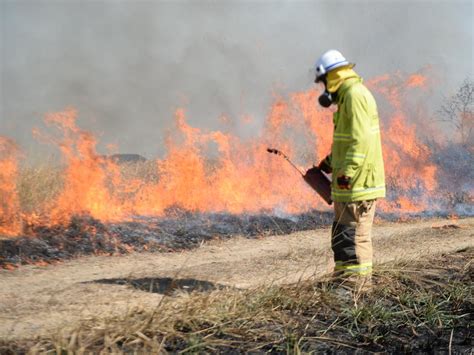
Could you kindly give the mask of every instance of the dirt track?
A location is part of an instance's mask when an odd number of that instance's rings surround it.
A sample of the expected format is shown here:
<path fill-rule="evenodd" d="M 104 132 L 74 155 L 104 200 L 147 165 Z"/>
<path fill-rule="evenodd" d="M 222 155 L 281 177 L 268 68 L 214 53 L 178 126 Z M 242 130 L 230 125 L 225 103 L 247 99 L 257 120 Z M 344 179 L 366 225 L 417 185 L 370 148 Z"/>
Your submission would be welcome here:
<path fill-rule="evenodd" d="M 14 271 L 0 270 L 0 339 L 11 339 L 28 338 L 37 335 L 57 332 L 61 328 L 73 326 L 82 319 L 123 313 L 130 309 L 152 307 L 158 304 L 164 293 L 175 287 L 183 289 L 191 289 L 196 286 L 207 288 L 223 286 L 245 288 L 263 284 L 291 282 L 314 275 L 323 275 L 332 269 L 328 229 L 322 229 L 254 240 L 241 238 L 204 245 L 197 249 L 173 254 L 149 253 L 112 257 L 108 256 L 88 257 L 44 267 L 34 266 L 24 266 Z M 474 245 L 474 217 L 457 221 L 433 220 L 406 224 L 384 223 L 376 226 L 374 232 L 375 262 L 380 263 L 397 259 L 411 259 L 460 249 Z"/>

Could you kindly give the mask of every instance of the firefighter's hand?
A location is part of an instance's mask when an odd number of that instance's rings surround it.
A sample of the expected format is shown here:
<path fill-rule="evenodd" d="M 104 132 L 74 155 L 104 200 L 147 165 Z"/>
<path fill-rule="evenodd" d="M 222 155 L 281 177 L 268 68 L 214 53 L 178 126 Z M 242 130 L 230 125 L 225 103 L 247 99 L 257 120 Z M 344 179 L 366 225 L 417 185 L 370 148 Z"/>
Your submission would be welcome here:
<path fill-rule="evenodd" d="M 324 159 L 319 163 L 318 168 L 318 169 L 328 174 L 331 174 L 332 172 L 332 167 L 327 163 L 326 159 Z"/>
<path fill-rule="evenodd" d="M 350 190 L 351 188 L 351 177 L 349 177 L 344 175 L 337 177 L 337 184 L 339 188 L 339 189 L 346 190 Z"/>

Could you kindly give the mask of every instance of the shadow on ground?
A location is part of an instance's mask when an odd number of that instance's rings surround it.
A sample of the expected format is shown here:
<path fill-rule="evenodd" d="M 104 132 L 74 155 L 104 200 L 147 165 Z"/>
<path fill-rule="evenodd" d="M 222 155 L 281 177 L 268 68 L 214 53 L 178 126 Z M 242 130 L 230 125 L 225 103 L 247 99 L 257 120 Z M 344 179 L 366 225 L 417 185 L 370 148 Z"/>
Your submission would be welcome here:
<path fill-rule="evenodd" d="M 177 291 L 191 292 L 196 291 L 210 291 L 220 289 L 228 288 L 228 286 L 217 284 L 207 281 L 192 279 L 175 279 L 167 277 L 160 278 L 152 278 L 130 279 L 123 278 L 107 279 L 103 279 L 91 281 L 90 283 L 112 284 L 119 285 L 129 285 L 137 289 L 147 292 L 157 293 L 165 295 L 171 295 Z"/>

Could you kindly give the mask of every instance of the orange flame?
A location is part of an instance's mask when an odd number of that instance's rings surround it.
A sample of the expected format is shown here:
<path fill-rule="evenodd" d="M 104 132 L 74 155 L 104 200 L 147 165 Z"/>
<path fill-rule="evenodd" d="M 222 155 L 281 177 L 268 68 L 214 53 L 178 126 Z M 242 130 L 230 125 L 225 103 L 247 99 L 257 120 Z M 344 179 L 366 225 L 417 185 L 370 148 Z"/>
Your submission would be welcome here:
<path fill-rule="evenodd" d="M 391 201 L 385 200 L 380 204 L 383 209 L 387 211 L 419 212 L 427 209 L 429 201 L 437 187 L 437 182 L 436 178 L 437 168 L 435 164 L 431 162 L 431 155 L 429 147 L 419 138 L 416 125 L 408 122 L 408 115 L 402 103 L 402 89 L 422 87 L 427 83 L 427 78 L 419 74 L 412 75 L 406 80 L 399 74 L 392 77 L 385 75 L 380 79 L 376 78 L 369 82 L 369 86 L 375 91 L 383 95 L 392 106 L 393 112 L 387 124 L 382 126 L 382 139 L 387 183 L 394 196 Z M 417 190 L 422 192 L 416 197 L 412 197 Z"/>
<path fill-rule="evenodd" d="M 189 126 L 185 121 L 184 110 L 178 110 L 176 114 L 177 131 L 176 138 L 168 138 L 168 152 L 164 159 L 157 162 L 157 166 L 160 177 L 159 183 L 153 186 L 144 186 L 138 198 L 141 202 L 136 204 L 139 214 L 161 213 L 167 208 L 175 206 L 194 211 L 225 211 L 234 213 L 253 212 L 272 209 L 280 204 L 283 211 L 298 211 L 303 206 L 309 207 L 312 202 L 308 200 L 308 189 L 300 180 L 299 175 L 283 162 L 267 155 L 265 141 L 271 141 L 268 136 L 252 142 L 244 142 L 233 136 L 219 132 L 204 133 L 197 129 Z M 283 113 L 287 104 L 280 101 L 269 118 L 269 136 L 277 138 L 283 133 L 281 129 Z M 216 144 L 219 155 L 210 165 L 202 151 L 210 142 Z M 280 137 L 278 146 L 290 148 L 290 144 Z M 294 184 L 292 189 L 283 189 L 290 182 Z"/>
<path fill-rule="evenodd" d="M 118 165 L 98 154 L 96 150 L 97 140 L 92 134 L 76 126 L 77 112 L 73 109 L 47 115 L 45 121 L 55 135 L 46 137 L 60 148 L 65 164 L 63 189 L 52 204 L 41 208 L 36 212 L 45 216 L 48 224 L 67 223 L 73 215 L 87 214 L 104 221 L 122 220 L 133 215 L 163 215 L 169 208 L 176 207 L 191 211 L 240 213 L 261 211 L 295 213 L 315 208 L 324 209 L 328 208 L 304 182 L 299 174 L 290 165 L 266 152 L 266 147 L 277 147 L 305 168 L 317 163 L 329 153 L 332 140 L 332 113 L 317 106 L 318 90 L 313 89 L 306 92 L 293 93 L 287 100 L 278 96 L 270 109 L 262 132 L 255 138 L 245 140 L 231 134 L 218 131 L 206 132 L 187 124 L 184 109 L 177 110 L 175 120 L 176 129 L 166 139 L 166 153 L 164 158 L 156 161 L 155 168 L 159 178 L 157 182 L 124 178 Z M 405 89 L 415 90 L 427 84 L 426 78 L 416 73 L 406 80 L 399 74 L 392 76 L 386 75 L 370 80 L 367 85 L 389 102 L 381 113 L 383 146 L 389 198 L 380 204 L 385 211 L 417 212 L 428 208 L 431 195 L 436 194 L 436 181 L 437 167 L 431 160 L 430 148 L 419 139 L 416 125 L 409 122 L 409 115 L 402 104 Z M 9 140 L 3 138 L 0 142 L 0 194 L 6 203 L 0 204 L 0 221 L 15 221 L 12 225 L 0 224 L 0 234 L 14 235 L 19 232 L 18 216 L 20 211 L 14 180 L 17 173 L 13 145 Z M 248 122 L 253 118 L 245 116 L 243 121 Z"/>
<path fill-rule="evenodd" d="M 59 139 L 49 138 L 58 144 L 65 160 L 66 166 L 64 174 L 64 187 L 52 206 L 48 206 L 50 223 L 54 224 L 68 221 L 71 216 L 79 214 L 89 214 L 101 220 L 109 220 L 120 219 L 123 215 L 121 207 L 109 190 L 108 184 L 119 184 L 120 176 L 117 166 L 111 162 L 98 155 L 95 148 L 97 143 L 95 138 L 91 133 L 79 129 L 76 125 L 77 112 L 72 108 L 63 112 L 48 114 L 44 120 L 47 124 L 59 131 L 63 136 Z"/>
<path fill-rule="evenodd" d="M 0 136 L 0 235 L 14 236 L 19 234 L 22 230 L 20 215 L 19 200 L 16 183 L 18 171 L 17 159 L 19 151 L 15 143 L 11 140 L 5 137 Z"/>
<path fill-rule="evenodd" d="M 410 75 L 406 82 L 406 85 L 411 88 L 422 87 L 426 87 L 427 83 L 427 77 L 420 74 L 414 74 Z"/>

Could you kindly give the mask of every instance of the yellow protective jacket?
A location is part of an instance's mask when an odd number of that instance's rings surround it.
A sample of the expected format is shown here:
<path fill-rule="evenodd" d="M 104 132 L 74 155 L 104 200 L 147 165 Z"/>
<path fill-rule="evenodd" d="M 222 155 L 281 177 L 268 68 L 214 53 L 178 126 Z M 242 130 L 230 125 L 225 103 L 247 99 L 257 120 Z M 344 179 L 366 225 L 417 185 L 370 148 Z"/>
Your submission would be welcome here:
<path fill-rule="evenodd" d="M 333 168 L 332 199 L 337 202 L 347 202 L 369 200 L 385 197 L 385 185 L 384 166 L 382 153 L 378 113 L 375 100 L 370 92 L 362 83 L 362 80 L 352 69 L 348 68 L 341 71 L 334 80 L 328 76 L 328 91 L 337 91 L 337 97 L 338 111 L 334 113 L 333 119 L 334 127 L 332 151 L 325 161 Z M 337 177 L 343 175 L 351 177 L 351 190 L 340 190 L 337 185 Z M 336 87 L 333 82 L 337 82 Z"/>

